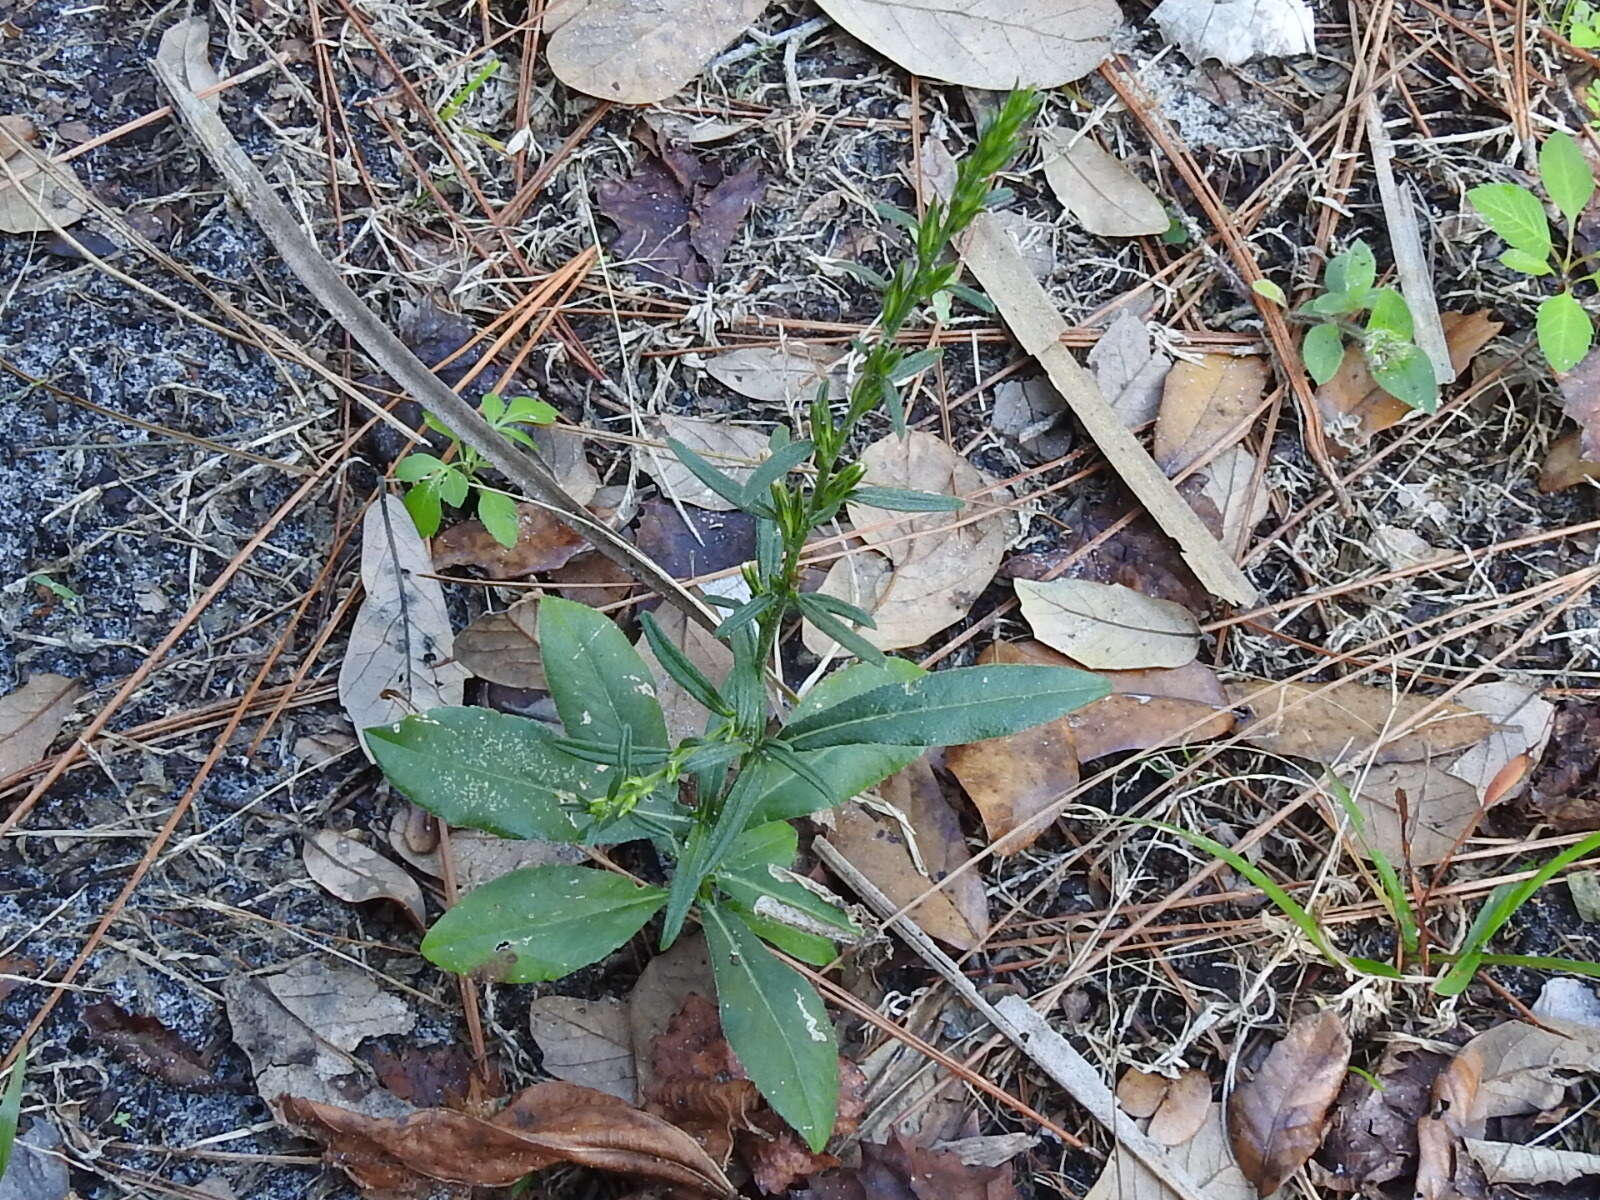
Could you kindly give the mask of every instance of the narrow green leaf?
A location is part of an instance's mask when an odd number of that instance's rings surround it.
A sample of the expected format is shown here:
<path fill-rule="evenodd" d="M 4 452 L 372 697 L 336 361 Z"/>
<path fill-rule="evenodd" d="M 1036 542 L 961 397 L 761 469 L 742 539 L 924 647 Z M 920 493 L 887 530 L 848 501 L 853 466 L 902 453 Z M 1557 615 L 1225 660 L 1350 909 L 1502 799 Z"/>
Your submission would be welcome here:
<path fill-rule="evenodd" d="M 797 834 L 788 821 L 776 821 L 752 826 L 740 835 L 715 873 L 716 883 L 728 895 L 749 911 L 757 911 L 775 904 L 792 912 L 796 924 L 809 928 L 819 936 L 855 936 L 861 931 L 841 906 L 829 902 L 800 883 L 774 875 L 774 870 L 791 868 L 797 852 Z M 763 896 L 771 899 L 763 905 Z"/>
<path fill-rule="evenodd" d="M 1315 325 L 1306 334 L 1302 344 L 1302 359 L 1313 380 L 1319 385 L 1326 383 L 1337 373 L 1343 359 L 1344 349 L 1342 335 L 1338 326 L 1332 323 Z"/>
<path fill-rule="evenodd" d="M 620 741 L 622 726 L 629 727 L 634 743 L 645 746 L 669 745 L 665 722 L 648 668 L 614 622 L 593 608 L 549 595 L 539 601 L 538 632 L 550 692 L 569 736 L 596 741 Z"/>
<path fill-rule="evenodd" d="M 1498 256 L 1502 265 L 1530 276 L 1541 277 L 1553 273 L 1548 259 L 1539 257 L 1514 247 L 1509 247 Z"/>
<path fill-rule="evenodd" d="M 814 966 L 826 966 L 834 961 L 838 954 L 837 944 L 827 938 L 754 913 L 741 903 L 725 898 L 721 903 L 725 909 L 731 909 L 752 933 L 784 953 Z"/>
<path fill-rule="evenodd" d="M 1100 676 L 1071 668 L 998 664 L 946 670 L 860 694 L 828 709 L 791 722 L 782 736 L 797 750 L 863 743 L 934 746 L 953 745 L 1004 736 L 1050 721 L 1110 693 L 1110 684 Z"/>
<path fill-rule="evenodd" d="M 723 1032 L 747 1074 L 777 1113 L 795 1129 L 814 1152 L 820 1152 L 830 1138 L 838 1109 L 838 1054 L 836 1037 L 824 1005 L 809 984 L 793 970 L 776 959 L 736 914 L 710 904 L 704 909 L 706 937 L 716 983 Z"/>
<path fill-rule="evenodd" d="M 605 956 L 637 933 L 662 905 L 667 894 L 661 888 L 640 886 L 610 871 L 571 866 L 546 866 L 515 870 L 469 892 L 429 930 L 420 947 L 425 957 L 442 968 L 462 975 L 485 967 L 494 979 L 520 984 L 556 979 Z"/>
<path fill-rule="evenodd" d="M 964 501 L 957 496 L 900 488 L 867 486 L 855 488 L 850 497 L 852 502 L 890 511 L 916 512 L 959 511 L 964 505 Z"/>
<path fill-rule="evenodd" d="M 877 201 L 874 206 L 880 217 L 914 234 L 918 229 L 917 219 L 910 213 L 887 201 Z"/>
<path fill-rule="evenodd" d="M 1326 776 L 1330 788 L 1346 814 L 1359 846 L 1372 862 L 1378 874 L 1383 893 L 1381 898 L 1400 932 L 1404 949 L 1408 955 L 1417 953 L 1420 941 L 1420 932 L 1409 897 L 1392 863 L 1381 849 L 1367 840 L 1365 817 L 1345 784 L 1330 770 Z"/>
<path fill-rule="evenodd" d="M 1543 207 L 1535 194 L 1526 188 L 1507 183 L 1481 185 L 1468 191 L 1467 200 L 1497 234 L 1510 245 L 1541 259 L 1549 257 L 1552 247 L 1549 224 Z"/>
<path fill-rule="evenodd" d="M 842 259 L 831 259 L 829 264 L 880 292 L 886 290 L 890 283 L 889 279 L 876 271 L 854 260 Z"/>
<path fill-rule="evenodd" d="M 1372 290 L 1369 316 L 1366 325 L 1367 330 L 1382 330 L 1408 340 L 1414 337 L 1414 323 L 1407 304 L 1400 292 L 1393 288 L 1385 287 Z"/>
<path fill-rule="evenodd" d="M 814 604 L 830 614 L 856 625 L 871 629 L 876 627 L 876 621 L 862 609 L 839 598 L 818 592 L 811 594 Z"/>
<path fill-rule="evenodd" d="M 714 636 L 720 639 L 727 639 L 740 629 L 750 624 L 767 611 L 778 600 L 774 593 L 762 593 L 741 605 L 720 623 L 714 632 Z"/>
<path fill-rule="evenodd" d="M 825 605 L 819 603 L 814 593 L 802 593 L 796 597 L 795 603 L 802 613 L 817 629 L 864 662 L 877 664 L 884 660 L 883 654 L 862 636 L 830 612 Z"/>
<path fill-rule="evenodd" d="M 668 438 L 666 444 L 692 474 L 716 494 L 729 503 L 741 508 L 745 505 L 745 490 L 743 485 L 716 468 L 694 450 L 675 438 Z"/>
<path fill-rule="evenodd" d="M 1592 978 L 1600 978 L 1600 962 L 1580 960 L 1558 957 L 1506 954 L 1484 954 L 1479 957 L 1479 964 L 1489 966 L 1506 966 L 1525 969 L 1542 970 L 1582 975 Z"/>
<path fill-rule="evenodd" d="M 1559 374 L 1573 369 L 1588 353 L 1593 339 L 1593 327 L 1590 318 L 1570 291 L 1565 291 L 1541 301 L 1536 314 L 1537 339 L 1548 364 Z"/>
<path fill-rule="evenodd" d="M 1425 353 L 1413 344 L 1406 344 L 1386 350 L 1380 358 L 1368 348 L 1365 359 L 1374 379 L 1382 389 L 1408 405 L 1425 412 L 1437 410 L 1439 390 L 1432 364 Z"/>
<path fill-rule="evenodd" d="M 714 685 L 674 642 L 666 636 L 650 613 L 642 613 L 639 619 L 648 644 L 663 669 L 702 707 L 723 717 L 733 717 L 733 710 Z"/>
<path fill-rule="evenodd" d="M 478 518 L 497 543 L 508 549 L 514 547 L 519 539 L 520 529 L 519 517 L 516 503 L 509 495 L 496 491 L 480 489 L 478 497 Z"/>
<path fill-rule="evenodd" d="M 932 367 L 942 359 L 944 351 L 940 348 L 928 348 L 903 357 L 896 365 L 890 376 L 891 380 L 896 383 L 906 382 Z"/>
<path fill-rule="evenodd" d="M 402 502 L 422 537 L 431 537 L 437 532 L 442 521 L 442 506 L 437 484 L 434 479 L 427 479 L 407 489 Z"/>
<path fill-rule="evenodd" d="M 966 285 L 953 283 L 946 286 L 945 291 L 954 296 L 961 299 L 969 305 L 987 314 L 993 314 L 996 310 L 994 304 L 987 296 Z"/>
<path fill-rule="evenodd" d="M 26 1041 L 18 1046 L 16 1058 L 8 1072 L 4 1092 L 0 1097 L 0 1179 L 4 1178 L 14 1149 L 19 1121 L 28 1054 Z"/>
<path fill-rule="evenodd" d="M 752 472 L 743 489 L 745 507 L 764 501 L 770 485 L 809 459 L 815 447 L 811 440 L 799 440 L 789 442 L 777 448 Z"/>
<path fill-rule="evenodd" d="M 1565 132 L 1555 131 L 1547 137 L 1540 149 L 1538 158 L 1541 181 L 1551 199 L 1569 222 L 1576 222 L 1595 192 L 1595 179 L 1586 157 L 1574 139 Z"/>
<path fill-rule="evenodd" d="M 446 468 L 446 464 L 433 454 L 412 451 L 394 465 L 394 478 L 402 482 L 415 483 Z"/>

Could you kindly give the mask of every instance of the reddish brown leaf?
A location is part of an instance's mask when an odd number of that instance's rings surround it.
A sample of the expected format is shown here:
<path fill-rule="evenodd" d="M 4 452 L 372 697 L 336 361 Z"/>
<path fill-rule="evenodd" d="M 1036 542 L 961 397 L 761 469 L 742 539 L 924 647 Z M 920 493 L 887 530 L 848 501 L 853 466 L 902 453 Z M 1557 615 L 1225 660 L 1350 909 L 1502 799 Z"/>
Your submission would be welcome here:
<path fill-rule="evenodd" d="M 107 1000 L 85 1007 L 82 1020 L 94 1040 L 144 1073 L 177 1088 L 202 1091 L 214 1089 L 217 1085 L 205 1061 L 173 1031 L 153 1017 L 129 1013 Z"/>
<path fill-rule="evenodd" d="M 1600 462 L 1585 458 L 1579 446 L 1584 435 L 1581 431 L 1574 431 L 1563 436 L 1553 443 L 1548 451 L 1538 479 L 1539 490 L 1544 493 L 1550 493 L 1600 478 Z"/>
<path fill-rule="evenodd" d="M 1537 768 L 1532 783 L 1533 803 L 1543 817 L 1558 829 L 1565 831 L 1585 831 L 1600 828 L 1600 790 L 1595 786 L 1600 777 L 1600 705 L 1573 702 L 1562 706 L 1557 713 L 1548 751 Z"/>
<path fill-rule="evenodd" d="M 1417 1155 L 1417 1121 L 1427 1112 L 1433 1081 L 1446 1062 L 1444 1057 L 1412 1046 L 1391 1042 L 1374 1072 L 1381 1089 L 1362 1077 L 1351 1073 L 1342 1088 L 1317 1160 L 1330 1169 L 1341 1190 L 1358 1190 L 1399 1178 L 1410 1169 Z"/>
<path fill-rule="evenodd" d="M 1600 459 L 1600 353 L 1591 352 L 1573 370 L 1562 376 L 1560 381 L 1563 409 L 1580 427 L 1579 451 L 1583 459 Z"/>
<path fill-rule="evenodd" d="M 1428 1109 L 1417 1122 L 1417 1142 L 1418 1156 L 1414 1192 L 1415 1200 L 1452 1200 L 1457 1194 L 1455 1183 L 1458 1154 L 1462 1137 L 1483 1135 L 1483 1119 L 1478 1114 L 1484 1064 L 1481 1056 L 1469 1042 L 1434 1079 Z"/>
<path fill-rule="evenodd" d="M 736 174 L 725 179 L 705 194 L 691 214 L 689 237 L 692 245 L 709 267 L 713 276 L 720 268 L 724 258 L 754 205 L 760 202 L 765 192 L 765 182 L 761 179 L 756 161 L 752 160 Z"/>
<path fill-rule="evenodd" d="M 896 1134 L 887 1145 L 863 1143 L 861 1166 L 820 1176 L 809 1189 L 798 1194 L 801 1200 L 1014 1200 L 1017 1195 L 1012 1166 L 984 1167 L 967 1166 L 958 1155 L 925 1147 Z"/>
<path fill-rule="evenodd" d="M 452 526 L 434 539 L 432 549 L 435 570 L 464 566 L 479 568 L 490 579 L 520 579 L 532 574 L 562 567 L 589 544 L 582 535 L 545 509 L 530 503 L 518 503 L 519 536 L 516 544 L 509 548 L 496 541 L 479 520 L 469 520 Z"/>
<path fill-rule="evenodd" d="M 1239 440 L 1248 430 L 1241 424 L 1259 402 L 1269 374 L 1267 363 L 1259 358 L 1206 353 L 1199 362 L 1178 361 L 1166 376 L 1151 453 L 1166 474 L 1174 475 L 1218 447 Z"/>
<path fill-rule="evenodd" d="M 322 1143 L 329 1163 L 340 1167 L 364 1190 L 377 1193 L 426 1195 L 431 1181 L 486 1187 L 508 1187 L 533 1171 L 564 1162 L 685 1188 L 702 1195 L 731 1196 L 735 1190 L 720 1169 L 688 1134 L 607 1094 L 565 1083 L 546 1083 L 527 1088 L 490 1120 L 446 1109 L 426 1109 L 397 1119 L 377 1119 L 331 1105 L 285 1096 L 279 1101 L 285 1120 Z"/>
<path fill-rule="evenodd" d="M 410 1104 L 422 1108 L 439 1107 L 463 1109 L 474 1088 L 472 1055 L 466 1047 L 454 1043 L 429 1047 L 404 1046 L 395 1054 L 381 1048 L 363 1049 L 357 1054 L 371 1065 L 378 1079 L 387 1090 Z"/>
<path fill-rule="evenodd" d="M 1352 1046 L 1337 1013 L 1324 1011 L 1295 1021 L 1252 1079 L 1235 1090 L 1228 1107 L 1230 1139 L 1238 1166 L 1264 1197 L 1271 1194 L 1320 1147 L 1328 1114 L 1343 1081 Z"/>
<path fill-rule="evenodd" d="M 478 677 L 508 687 L 520 689 L 544 689 L 546 683 L 537 635 L 537 597 L 529 597 L 498 613 L 488 613 L 474 620 L 457 635 L 454 648 L 456 660 Z M 586 596 L 579 603 L 593 604 L 593 597 Z"/>

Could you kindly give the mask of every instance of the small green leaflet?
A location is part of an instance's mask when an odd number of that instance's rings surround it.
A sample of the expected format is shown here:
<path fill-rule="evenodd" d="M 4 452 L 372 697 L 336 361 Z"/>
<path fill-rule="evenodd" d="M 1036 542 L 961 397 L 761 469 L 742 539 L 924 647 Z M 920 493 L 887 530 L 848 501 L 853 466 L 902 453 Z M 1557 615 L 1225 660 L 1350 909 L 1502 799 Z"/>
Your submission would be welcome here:
<path fill-rule="evenodd" d="M 480 488 L 478 498 L 478 516 L 480 521 L 497 543 L 508 549 L 516 545 L 520 532 L 519 517 L 516 502 L 509 496 L 500 492 Z"/>
<path fill-rule="evenodd" d="M 1392 288 L 1386 287 L 1374 290 L 1371 294 L 1370 310 L 1366 326 L 1368 330 L 1385 330 L 1401 338 L 1410 339 L 1414 336 L 1414 324 L 1409 308 L 1400 292 Z"/>
<path fill-rule="evenodd" d="M 1376 265 L 1374 253 L 1364 241 L 1357 239 L 1342 253 L 1329 260 L 1324 273 L 1324 285 L 1329 292 L 1356 295 L 1363 295 L 1370 289 L 1376 278 Z"/>
<path fill-rule="evenodd" d="M 1337 372 L 1342 361 L 1344 350 L 1341 332 L 1336 324 L 1328 323 L 1315 326 L 1307 332 L 1302 345 L 1302 358 L 1309 373 L 1318 385 L 1327 383 Z"/>
<path fill-rule="evenodd" d="M 1262 278 L 1254 281 L 1251 285 L 1252 291 L 1282 307 L 1287 307 L 1287 298 L 1281 286 L 1269 279 Z"/>
<path fill-rule="evenodd" d="M 1536 277 L 1548 275 L 1553 273 L 1549 261 L 1514 247 L 1509 247 L 1499 255 L 1499 261 L 1508 268 Z"/>
<path fill-rule="evenodd" d="M 1503 183 L 1481 185 L 1468 191 L 1467 200 L 1497 234 L 1511 246 L 1542 259 L 1550 255 L 1552 247 L 1549 225 L 1543 208 L 1536 195 L 1527 189 L 1513 184 Z"/>
<path fill-rule="evenodd" d="M 513 871 L 468 893 L 434 925 L 422 942 L 423 955 L 442 968 L 459 974 L 485 968 L 497 979 L 517 983 L 557 979 L 605 956 L 636 934 L 667 899 L 664 889 L 640 886 L 611 872 L 577 866 L 544 866 Z"/>
<path fill-rule="evenodd" d="M 1536 318 L 1537 339 L 1548 364 L 1559 374 L 1573 369 L 1588 353 L 1593 337 L 1593 328 L 1590 318 L 1569 290 L 1543 300 L 1538 307 Z"/>
<path fill-rule="evenodd" d="M 1540 148 L 1538 160 L 1541 181 L 1557 208 L 1569 222 L 1575 222 L 1594 194 L 1595 180 L 1587 159 L 1573 138 L 1564 132 L 1557 131 L 1550 134 Z"/>
<path fill-rule="evenodd" d="M 593 608 L 556 597 L 544 597 L 538 607 L 538 633 L 550 690 L 568 736 L 590 741 L 620 742 L 623 727 L 628 726 L 634 745 L 663 749 L 669 744 L 665 722 L 648 668 L 616 624 Z"/>

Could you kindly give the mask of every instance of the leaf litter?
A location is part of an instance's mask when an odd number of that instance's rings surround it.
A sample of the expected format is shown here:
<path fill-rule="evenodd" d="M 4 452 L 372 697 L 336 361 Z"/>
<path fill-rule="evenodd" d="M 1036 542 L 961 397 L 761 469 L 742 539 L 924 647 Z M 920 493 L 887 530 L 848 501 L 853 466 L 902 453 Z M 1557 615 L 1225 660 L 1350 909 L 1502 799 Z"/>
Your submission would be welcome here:
<path fill-rule="evenodd" d="M 22 686 L 0 698 L 0 776 L 10 775 L 27 767 L 43 758 L 68 718 L 83 689 L 77 681 L 50 672 L 30 676 Z"/>
<path fill-rule="evenodd" d="M 1172 220 L 1159 198 L 1128 168 L 1085 133 L 1062 130 L 1044 130 L 1039 136 L 1044 149 L 1044 173 L 1058 200 L 1089 234 L 1107 237 L 1136 237 L 1165 233 Z"/>
<path fill-rule="evenodd" d="M 307 837 L 303 846 L 303 860 L 310 878 L 339 899 L 352 903 L 387 900 L 400 905 L 419 930 L 426 927 L 425 906 L 420 884 L 401 868 L 349 833 L 322 829 Z"/>

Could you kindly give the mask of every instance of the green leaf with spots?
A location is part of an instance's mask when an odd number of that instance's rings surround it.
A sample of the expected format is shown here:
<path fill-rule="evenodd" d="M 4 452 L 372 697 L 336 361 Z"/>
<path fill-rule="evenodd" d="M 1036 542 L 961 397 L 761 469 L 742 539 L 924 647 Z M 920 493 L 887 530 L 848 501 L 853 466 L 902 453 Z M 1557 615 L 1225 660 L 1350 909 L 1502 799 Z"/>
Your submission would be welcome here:
<path fill-rule="evenodd" d="M 1340 328 L 1330 323 L 1315 326 L 1307 332 L 1302 344 L 1302 359 L 1313 380 L 1320 385 L 1326 383 L 1336 374 L 1343 359 L 1344 347 Z"/>
<path fill-rule="evenodd" d="M 541 599 L 538 609 L 539 640 L 550 691 L 569 737 L 601 743 L 621 743 L 623 727 L 628 728 L 633 745 L 664 750 L 669 744 L 665 722 L 649 669 L 617 626 L 594 608 L 555 597 Z"/>
<path fill-rule="evenodd" d="M 1374 379 L 1383 390 L 1410 406 L 1425 412 L 1433 412 L 1437 409 L 1439 389 L 1433 366 L 1425 353 L 1413 344 L 1404 343 L 1390 346 L 1379 356 L 1368 351 L 1367 363 Z"/>

